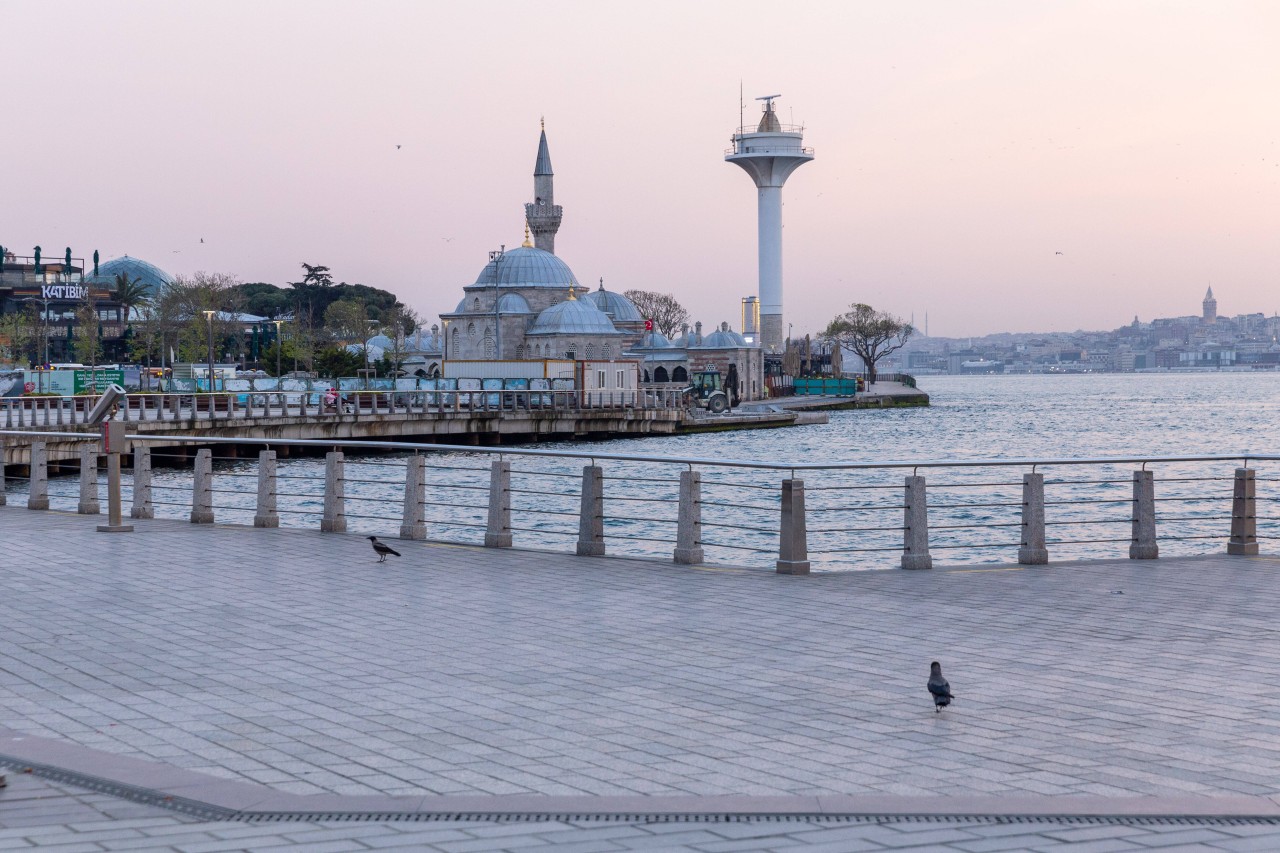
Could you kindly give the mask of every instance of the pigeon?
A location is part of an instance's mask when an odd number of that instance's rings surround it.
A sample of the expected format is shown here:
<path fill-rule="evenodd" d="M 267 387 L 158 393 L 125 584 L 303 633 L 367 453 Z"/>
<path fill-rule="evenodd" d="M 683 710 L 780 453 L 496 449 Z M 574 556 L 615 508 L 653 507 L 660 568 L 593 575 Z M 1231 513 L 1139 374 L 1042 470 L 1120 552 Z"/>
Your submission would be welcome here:
<path fill-rule="evenodd" d="M 385 544 L 379 542 L 376 536 L 370 536 L 366 537 L 371 541 L 372 548 L 379 556 L 378 562 L 385 562 L 388 555 L 401 556 L 400 553 Z"/>
<path fill-rule="evenodd" d="M 929 691 L 932 695 L 934 700 L 936 713 L 940 713 L 943 707 L 948 706 L 953 698 L 949 684 L 942 674 L 940 663 L 936 662 L 931 662 L 931 670 L 927 685 Z"/>

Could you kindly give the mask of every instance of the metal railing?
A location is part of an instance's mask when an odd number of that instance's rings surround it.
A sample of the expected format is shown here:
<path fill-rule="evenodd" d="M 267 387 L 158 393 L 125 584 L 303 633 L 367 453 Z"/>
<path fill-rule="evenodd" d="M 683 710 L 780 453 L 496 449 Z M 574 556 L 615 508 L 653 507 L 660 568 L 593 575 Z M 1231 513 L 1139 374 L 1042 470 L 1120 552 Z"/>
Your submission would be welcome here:
<path fill-rule="evenodd" d="M 1266 493 L 1280 455 L 1257 454 L 1130 457 L 796 463 L 519 448 L 457 447 L 406 442 L 302 440 L 251 441 L 241 438 L 131 436 L 134 459 L 123 497 L 135 516 L 342 530 L 501 547 L 556 548 L 580 554 L 614 554 L 739 565 L 768 565 L 783 573 L 892 567 L 930 568 L 937 552 L 949 563 L 1022 563 L 1127 556 L 1138 559 L 1225 549 L 1234 554 L 1257 554 L 1259 542 L 1280 536 L 1280 519 L 1257 510 L 1274 504 L 1276 497 Z M 85 442 L 78 490 L 72 478 L 49 478 L 45 441 L 84 438 L 82 433 L 0 431 L 32 441 L 26 466 L 15 468 L 10 504 L 25 492 L 30 507 L 97 512 L 99 484 L 96 443 Z M 306 452 L 325 452 L 325 458 L 286 458 Z M 255 459 L 240 454 L 255 446 L 264 448 Z M 10 442 L 9 466 L 22 461 Z"/>
<path fill-rule="evenodd" d="M 463 412 L 560 411 L 571 412 L 639 409 L 670 410 L 685 408 L 681 393 L 674 389 L 600 390 L 477 390 L 345 391 L 331 403 L 322 391 L 131 393 L 113 417 L 126 422 L 154 421 L 177 422 L 211 419 L 245 419 L 289 417 L 335 417 L 345 415 L 437 415 Z M 0 427 L 6 429 L 84 424 L 97 399 L 96 394 L 71 396 L 29 396 L 0 399 Z"/>

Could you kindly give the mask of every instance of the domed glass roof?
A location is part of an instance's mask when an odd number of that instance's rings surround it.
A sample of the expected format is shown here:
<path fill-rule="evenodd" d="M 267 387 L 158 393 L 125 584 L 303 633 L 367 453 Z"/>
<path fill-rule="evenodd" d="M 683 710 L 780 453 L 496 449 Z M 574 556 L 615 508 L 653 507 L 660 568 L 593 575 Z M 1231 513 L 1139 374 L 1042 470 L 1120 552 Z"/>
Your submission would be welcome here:
<path fill-rule="evenodd" d="M 173 281 L 173 276 L 150 263 L 140 259 L 125 255 L 100 264 L 98 276 L 86 276 L 85 282 L 114 288 L 117 274 L 126 273 L 130 280 L 140 280 L 153 297 L 163 287 Z"/>
<path fill-rule="evenodd" d="M 567 289 L 570 285 L 578 286 L 578 282 L 567 265 L 552 253 L 532 247 L 519 247 L 507 251 L 483 268 L 476 280 L 475 285 L 518 287 L 551 287 Z"/>
<path fill-rule="evenodd" d="M 572 299 L 545 309 L 536 319 L 528 334 L 619 334 L 608 317 L 591 302 L 587 300 Z"/>
<path fill-rule="evenodd" d="M 525 314 L 534 313 L 526 300 L 521 295 L 514 293 L 508 293 L 500 297 L 497 303 L 497 313 L 523 313 Z"/>
<path fill-rule="evenodd" d="M 615 322 L 640 322 L 644 320 L 639 310 L 631 301 L 621 294 L 605 290 L 602 284 L 599 290 L 587 294 L 587 298 L 593 301 L 595 305 Z"/>

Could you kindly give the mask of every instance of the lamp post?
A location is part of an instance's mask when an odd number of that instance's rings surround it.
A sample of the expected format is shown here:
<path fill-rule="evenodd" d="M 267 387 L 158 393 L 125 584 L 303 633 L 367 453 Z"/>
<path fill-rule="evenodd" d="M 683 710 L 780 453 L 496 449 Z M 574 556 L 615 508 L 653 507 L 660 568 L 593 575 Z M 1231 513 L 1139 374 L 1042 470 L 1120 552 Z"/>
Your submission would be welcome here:
<path fill-rule="evenodd" d="M 213 316 L 218 312 L 211 310 L 204 310 L 208 326 L 208 365 L 209 389 L 211 392 L 215 390 L 214 373 L 213 367 L 214 361 L 213 331 L 212 322 Z"/>
<path fill-rule="evenodd" d="M 277 349 L 277 379 L 281 378 L 281 341 L 280 332 L 283 321 L 278 319 L 273 321 L 276 328 L 276 332 L 275 341 Z"/>

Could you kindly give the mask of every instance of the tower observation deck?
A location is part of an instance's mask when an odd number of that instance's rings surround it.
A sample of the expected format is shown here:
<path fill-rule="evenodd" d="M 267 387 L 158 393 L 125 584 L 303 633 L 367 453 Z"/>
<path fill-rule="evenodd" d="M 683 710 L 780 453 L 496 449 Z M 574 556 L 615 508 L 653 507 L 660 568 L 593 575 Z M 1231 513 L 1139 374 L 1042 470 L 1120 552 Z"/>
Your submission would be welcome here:
<path fill-rule="evenodd" d="M 783 351 L 782 290 L 782 248 L 781 189 L 792 172 L 815 157 L 813 149 L 803 147 L 803 127 L 780 124 L 772 102 L 781 95 L 771 95 L 756 99 L 764 102 L 761 120 L 756 128 L 741 126 L 732 138 L 733 147 L 725 151 L 725 160 L 741 167 L 751 177 L 758 190 L 758 254 L 761 346 L 766 353 Z"/>

